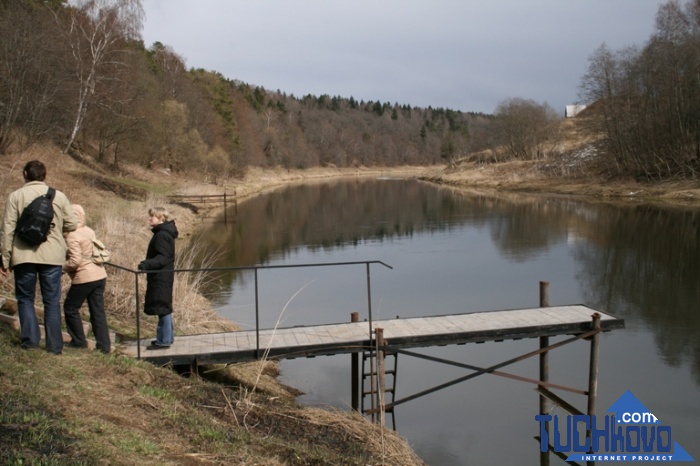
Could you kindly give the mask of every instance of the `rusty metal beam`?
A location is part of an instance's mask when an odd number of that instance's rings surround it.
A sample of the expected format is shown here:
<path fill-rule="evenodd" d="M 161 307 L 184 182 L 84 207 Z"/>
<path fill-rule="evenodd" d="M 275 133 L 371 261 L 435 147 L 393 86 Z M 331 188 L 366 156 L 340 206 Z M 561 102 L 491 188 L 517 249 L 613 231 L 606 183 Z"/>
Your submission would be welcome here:
<path fill-rule="evenodd" d="M 387 409 L 392 408 L 398 405 L 440 390 L 487 373 L 491 373 L 500 368 L 529 358 L 576 341 L 588 338 L 601 332 L 601 329 L 595 329 L 551 345 L 545 348 L 542 348 L 505 361 L 495 365 L 477 370 L 473 373 L 441 384 L 434 387 L 400 399 L 386 406 Z M 391 348 L 398 353 L 406 353 L 406 351 Z M 536 384 L 540 385 L 542 383 L 538 380 Z"/>
<path fill-rule="evenodd" d="M 567 402 L 557 395 L 543 387 L 537 387 L 535 390 L 543 396 L 552 401 L 561 407 L 566 411 L 573 415 L 583 415 L 583 413 L 572 405 Z"/>

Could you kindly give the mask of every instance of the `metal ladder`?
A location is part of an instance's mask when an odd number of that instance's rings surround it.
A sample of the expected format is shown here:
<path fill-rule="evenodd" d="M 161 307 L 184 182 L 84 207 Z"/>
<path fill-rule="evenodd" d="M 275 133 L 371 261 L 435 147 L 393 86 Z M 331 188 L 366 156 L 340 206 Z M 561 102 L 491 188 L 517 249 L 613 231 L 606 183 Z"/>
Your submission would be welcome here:
<path fill-rule="evenodd" d="M 372 411 L 370 415 L 373 422 L 378 422 L 380 413 L 373 411 L 378 408 L 377 406 L 378 402 L 377 397 L 378 388 L 376 350 L 371 350 L 362 352 L 361 412 L 367 416 L 367 411 Z M 385 397 L 384 403 L 387 405 L 394 402 L 396 389 L 398 353 L 386 351 L 385 356 Z M 388 407 L 385 411 L 385 415 L 391 414 L 392 424 L 393 430 L 396 430 L 396 422 L 393 407 Z M 393 358 L 393 369 L 388 369 L 389 365 L 389 358 Z M 390 383 L 388 383 L 388 377 L 392 377 Z M 368 402 L 369 408 L 365 407 Z"/>

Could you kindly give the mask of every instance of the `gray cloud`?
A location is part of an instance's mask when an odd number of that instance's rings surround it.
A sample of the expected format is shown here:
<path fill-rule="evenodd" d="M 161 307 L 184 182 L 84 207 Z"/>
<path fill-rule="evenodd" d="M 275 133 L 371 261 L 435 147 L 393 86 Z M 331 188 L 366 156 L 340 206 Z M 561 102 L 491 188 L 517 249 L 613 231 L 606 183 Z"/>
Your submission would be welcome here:
<path fill-rule="evenodd" d="M 230 78 L 299 96 L 324 94 L 425 107 L 429 106 L 490 113 L 504 98 L 519 97 L 548 103 L 558 110 L 577 99 L 579 84 L 591 53 L 604 42 L 613 49 L 643 44 L 653 32 L 655 15 L 662 0 L 453 0 L 301 0 L 145 0 L 146 20 L 143 35 L 147 47 L 157 40 L 170 46 L 186 60 L 187 66 L 217 71 Z"/>

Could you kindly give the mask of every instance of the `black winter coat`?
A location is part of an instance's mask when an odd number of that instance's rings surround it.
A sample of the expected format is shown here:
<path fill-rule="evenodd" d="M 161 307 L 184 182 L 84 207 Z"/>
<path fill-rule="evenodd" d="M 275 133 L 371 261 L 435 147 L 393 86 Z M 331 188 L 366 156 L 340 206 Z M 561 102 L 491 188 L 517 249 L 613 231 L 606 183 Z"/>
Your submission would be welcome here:
<path fill-rule="evenodd" d="M 175 240 L 178 236 L 178 231 L 173 220 L 159 224 L 152 228 L 153 236 L 148 246 L 146 258 L 138 267 L 143 270 L 163 270 L 163 272 L 153 273 L 148 273 L 144 309 L 145 314 L 152 315 L 166 315 L 173 312 L 172 301 L 174 277 L 174 272 Z"/>

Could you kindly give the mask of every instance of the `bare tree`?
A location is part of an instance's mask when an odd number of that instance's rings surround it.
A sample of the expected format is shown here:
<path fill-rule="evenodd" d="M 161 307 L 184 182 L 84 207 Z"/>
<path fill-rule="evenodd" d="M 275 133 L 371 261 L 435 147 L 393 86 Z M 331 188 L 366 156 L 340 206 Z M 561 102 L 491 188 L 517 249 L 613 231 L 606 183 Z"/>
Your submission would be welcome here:
<path fill-rule="evenodd" d="M 164 45 L 160 42 L 155 42 L 149 50 L 149 54 L 154 65 L 156 74 L 160 80 L 164 99 L 175 99 L 180 97 L 180 93 L 183 87 L 188 81 L 186 68 L 184 59 L 180 56 L 169 46 Z"/>
<path fill-rule="evenodd" d="M 30 143 L 52 130 L 57 116 L 54 110 L 61 107 L 56 102 L 65 57 L 52 39 L 57 34 L 55 22 L 51 20 L 50 10 L 18 0 L 9 0 L 0 5 L 0 86 L 0 153 L 4 153 L 15 140 L 22 140 L 26 143 Z"/>
<path fill-rule="evenodd" d="M 509 157 L 525 160 L 533 160 L 545 158 L 558 142 L 555 137 L 556 122 L 559 118 L 554 110 L 546 103 L 538 105 L 535 101 L 518 98 L 510 98 L 499 103 L 495 112 L 496 117 L 495 126 L 498 143 Z"/>
<path fill-rule="evenodd" d="M 631 69 L 638 53 L 636 49 L 630 48 L 616 52 L 609 49 L 606 44 L 602 44 L 589 58 L 588 68 L 582 80 L 580 88 L 580 95 L 583 101 L 593 104 L 597 107 L 599 118 L 593 120 L 594 130 L 602 131 L 606 136 L 606 142 L 612 157 L 614 173 L 621 173 L 627 170 L 628 162 L 626 154 L 630 153 L 626 145 L 625 126 L 629 124 L 628 111 L 633 94 L 629 88 L 630 82 L 628 70 Z"/>
<path fill-rule="evenodd" d="M 109 70 L 123 65 L 119 55 L 125 51 L 119 46 L 125 41 L 137 39 L 140 33 L 144 13 L 140 0 L 80 0 L 70 11 L 68 34 L 73 57 L 76 65 L 75 71 L 78 85 L 78 94 L 73 122 L 67 142 L 63 152 L 69 151 L 82 127 L 89 107 L 94 102 L 97 86 L 113 77 Z"/>
<path fill-rule="evenodd" d="M 694 0 L 683 6 L 677 1 L 673 0 L 659 7 L 656 19 L 656 29 L 643 48 L 629 47 L 613 53 L 603 45 L 590 57 L 588 70 L 581 83 L 582 96 L 597 109 L 594 120 L 604 135 L 608 157 L 602 160 L 615 162 L 607 168 L 611 174 L 631 175 L 639 178 L 652 179 L 675 177 L 696 177 L 700 171 L 700 60 L 700 0 Z"/>

